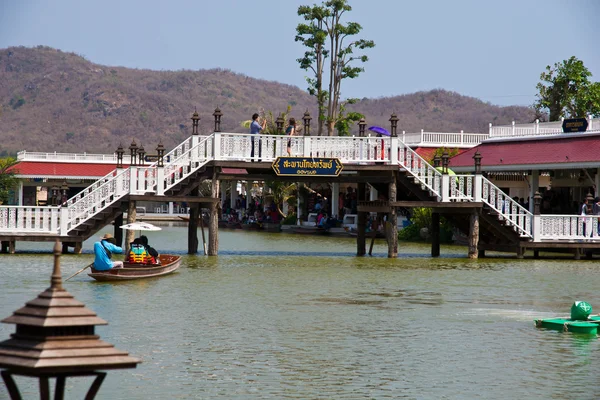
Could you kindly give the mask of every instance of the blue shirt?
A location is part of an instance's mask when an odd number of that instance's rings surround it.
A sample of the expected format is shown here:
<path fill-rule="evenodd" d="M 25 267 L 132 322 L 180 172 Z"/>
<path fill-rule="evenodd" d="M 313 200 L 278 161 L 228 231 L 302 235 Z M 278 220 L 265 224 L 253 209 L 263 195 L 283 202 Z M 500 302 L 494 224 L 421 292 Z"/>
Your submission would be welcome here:
<path fill-rule="evenodd" d="M 262 129 L 263 129 L 261 125 L 256 121 L 258 120 L 253 120 L 250 127 L 250 134 L 259 134 Z"/>
<path fill-rule="evenodd" d="M 113 264 L 106 252 L 102 244 L 112 253 L 120 254 L 123 252 L 122 248 L 115 245 L 107 241 L 102 240 L 94 243 L 94 250 L 95 256 L 94 265 L 94 269 L 101 271 L 108 270 L 112 268 Z"/>

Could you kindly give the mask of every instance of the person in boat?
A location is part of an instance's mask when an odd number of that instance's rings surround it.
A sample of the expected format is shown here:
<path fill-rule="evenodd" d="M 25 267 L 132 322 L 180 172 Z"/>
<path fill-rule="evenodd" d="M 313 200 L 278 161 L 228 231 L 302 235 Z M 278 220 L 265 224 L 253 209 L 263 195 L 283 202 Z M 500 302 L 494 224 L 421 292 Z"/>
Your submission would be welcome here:
<path fill-rule="evenodd" d="M 111 261 L 112 254 L 121 254 L 123 251 L 121 247 L 116 246 L 116 242 L 111 234 L 107 233 L 102 237 L 100 241 L 94 243 L 94 249 L 95 259 L 93 265 L 94 270 L 105 271 L 114 268 L 123 268 L 123 261 Z"/>
<path fill-rule="evenodd" d="M 156 264 L 159 260 L 158 256 L 158 252 L 148 244 L 148 238 L 143 235 L 133 241 L 130 246 L 130 250 L 128 259 L 128 263 L 137 264 Z"/>

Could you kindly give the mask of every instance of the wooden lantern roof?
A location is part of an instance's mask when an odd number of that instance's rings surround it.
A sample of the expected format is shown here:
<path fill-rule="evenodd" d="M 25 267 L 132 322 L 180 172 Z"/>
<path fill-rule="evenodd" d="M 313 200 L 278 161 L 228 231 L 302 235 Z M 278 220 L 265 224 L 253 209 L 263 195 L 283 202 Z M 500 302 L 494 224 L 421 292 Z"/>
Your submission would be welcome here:
<path fill-rule="evenodd" d="M 0 343 L 0 367 L 30 375 L 53 373 L 84 372 L 98 370 L 133 368 L 142 361 L 129 356 L 127 352 L 118 350 L 112 345 L 101 340 L 94 332 L 95 325 L 106 325 L 107 323 L 86 307 L 63 288 L 60 267 L 60 254 L 61 248 L 57 240 L 54 250 L 54 268 L 51 280 L 51 286 L 13 314 L 0 322 L 16 324 L 16 331 L 11 338 Z"/>

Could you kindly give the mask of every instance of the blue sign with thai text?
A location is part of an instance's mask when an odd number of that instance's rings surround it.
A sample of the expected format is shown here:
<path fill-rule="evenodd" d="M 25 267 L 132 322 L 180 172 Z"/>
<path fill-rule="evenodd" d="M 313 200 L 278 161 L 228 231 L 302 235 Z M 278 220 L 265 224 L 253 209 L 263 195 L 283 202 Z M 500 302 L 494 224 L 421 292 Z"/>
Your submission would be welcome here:
<path fill-rule="evenodd" d="M 343 168 L 342 164 L 337 158 L 307 157 L 279 157 L 272 163 L 272 168 L 278 176 L 312 176 L 325 177 L 330 176 L 334 177 L 339 175 Z"/>

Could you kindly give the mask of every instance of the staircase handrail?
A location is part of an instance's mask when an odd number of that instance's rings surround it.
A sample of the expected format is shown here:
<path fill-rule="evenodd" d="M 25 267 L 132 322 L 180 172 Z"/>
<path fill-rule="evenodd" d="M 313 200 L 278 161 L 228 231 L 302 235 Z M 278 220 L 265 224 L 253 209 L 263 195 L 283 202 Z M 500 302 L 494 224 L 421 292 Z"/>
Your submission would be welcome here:
<path fill-rule="evenodd" d="M 63 207 L 66 207 L 68 216 L 67 221 L 61 221 L 61 227 L 66 227 L 67 232 L 69 232 L 106 208 L 130 192 L 128 190 L 130 179 L 130 167 L 122 170 L 116 169 L 112 171 L 66 201 Z M 117 182 L 121 182 L 123 186 L 122 190 L 117 190 Z M 60 232 L 64 235 L 66 232 Z"/>
<path fill-rule="evenodd" d="M 420 184 L 424 186 L 440 199 L 442 198 L 441 183 L 442 173 L 432 166 L 423 158 L 417 153 L 400 140 L 398 142 L 399 155 L 397 163 L 418 180 Z"/>
<path fill-rule="evenodd" d="M 198 143 L 194 146 L 189 148 L 176 158 L 172 159 L 169 163 L 165 163 L 164 167 L 165 191 L 170 189 L 182 181 L 214 158 L 213 149 L 213 142 L 216 135 L 212 134 L 211 135 L 201 137 Z"/>
<path fill-rule="evenodd" d="M 526 209 L 486 178 L 482 176 L 482 202 L 487 205 L 498 213 L 501 219 L 506 221 L 510 225 L 522 236 L 533 238 L 532 228 L 533 214 Z"/>

